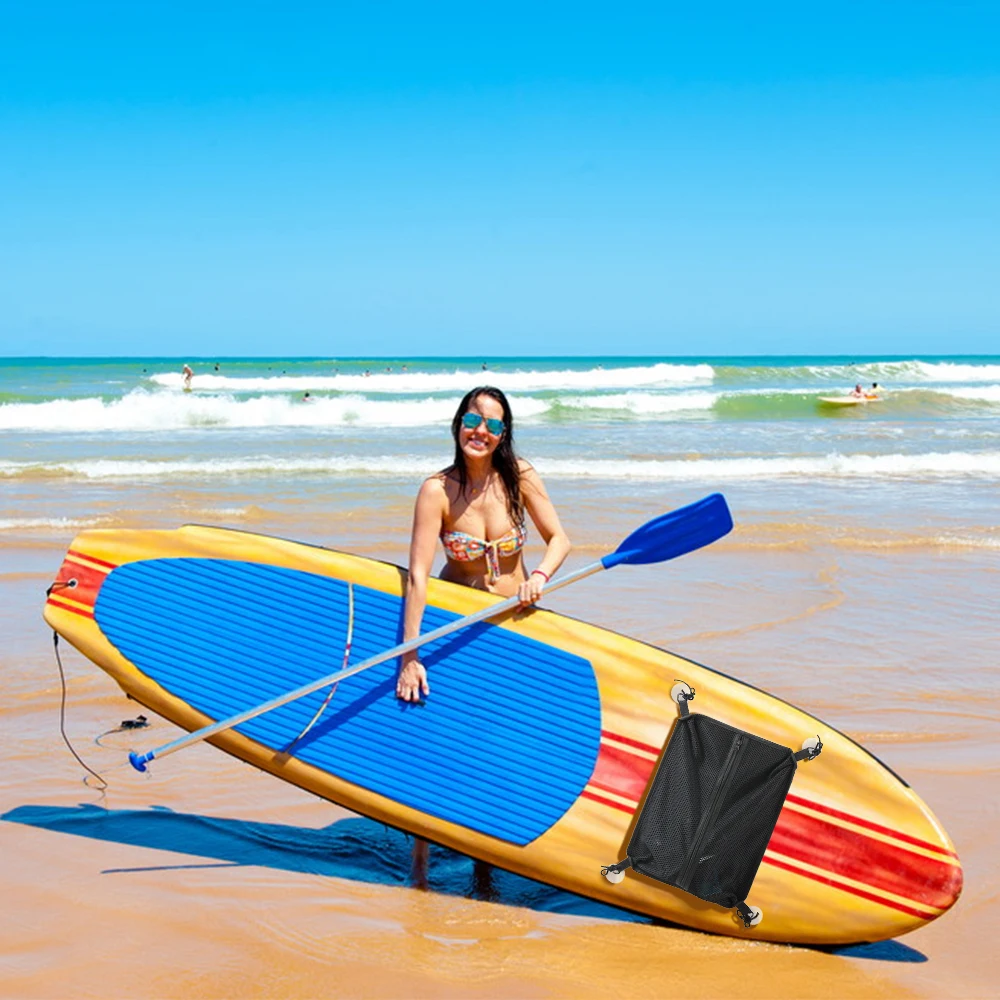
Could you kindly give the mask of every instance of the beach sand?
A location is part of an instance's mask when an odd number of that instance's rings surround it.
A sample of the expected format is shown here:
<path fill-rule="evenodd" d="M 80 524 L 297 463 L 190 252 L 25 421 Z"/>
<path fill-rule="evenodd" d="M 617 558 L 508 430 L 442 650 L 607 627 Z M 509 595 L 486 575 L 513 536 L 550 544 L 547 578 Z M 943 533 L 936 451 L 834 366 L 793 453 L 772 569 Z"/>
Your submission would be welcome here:
<path fill-rule="evenodd" d="M 4 893 L 0 997 L 656 997 L 987 997 L 1000 995 L 1000 971 L 993 940 L 1000 909 L 997 813 L 1000 788 L 995 623 L 1000 564 L 996 551 L 926 544 L 872 531 L 845 531 L 820 518 L 798 525 L 792 512 L 755 507 L 744 519 L 736 502 L 738 531 L 712 548 L 663 566 L 622 569 L 552 596 L 549 607 L 655 643 L 781 695 L 859 740 L 911 783 L 952 835 L 965 869 L 965 892 L 956 907 L 933 924 L 900 940 L 834 952 L 732 939 L 583 912 L 565 895 L 496 873 L 491 902 L 468 860 L 444 851 L 432 851 L 430 892 L 409 887 L 407 838 L 281 783 L 202 744 L 138 775 L 124 761 L 127 748 L 159 745 L 176 732 L 160 719 L 139 733 L 105 733 L 139 712 L 96 667 L 63 643 L 68 692 L 66 730 L 80 755 L 109 781 L 105 794 L 87 786 L 59 734 L 60 684 L 50 634 L 41 618 L 44 593 L 74 532 L 57 528 L 6 534 L 0 549 L 3 702 L 0 732 L 0 872 Z M 226 523 L 405 563 L 410 487 L 373 495 L 336 520 L 289 493 L 258 505 L 230 502 L 236 514 Z M 590 561 L 655 512 L 648 497 L 634 496 L 611 509 L 582 485 L 559 486 L 556 498 L 576 547 L 570 566 Z M 175 527 L 201 499 L 175 493 L 116 517 L 129 526 Z"/>

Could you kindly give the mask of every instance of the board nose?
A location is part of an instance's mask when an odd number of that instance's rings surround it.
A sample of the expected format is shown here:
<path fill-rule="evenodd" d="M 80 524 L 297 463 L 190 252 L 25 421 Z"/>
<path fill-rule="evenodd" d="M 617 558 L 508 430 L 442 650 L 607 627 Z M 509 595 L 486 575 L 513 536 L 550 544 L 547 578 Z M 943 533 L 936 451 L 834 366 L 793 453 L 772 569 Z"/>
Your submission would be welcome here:
<path fill-rule="evenodd" d="M 81 613 L 92 613 L 100 590 L 105 580 L 115 565 L 104 560 L 100 560 L 73 549 L 69 549 L 53 581 L 48 589 L 46 604 Z"/>

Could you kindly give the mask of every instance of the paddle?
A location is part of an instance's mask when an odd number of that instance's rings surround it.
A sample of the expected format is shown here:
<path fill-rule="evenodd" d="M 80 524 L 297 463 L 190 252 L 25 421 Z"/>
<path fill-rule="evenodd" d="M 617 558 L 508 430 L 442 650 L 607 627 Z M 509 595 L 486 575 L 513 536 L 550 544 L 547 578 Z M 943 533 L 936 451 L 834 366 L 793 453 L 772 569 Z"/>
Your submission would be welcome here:
<path fill-rule="evenodd" d="M 622 564 L 643 564 L 666 561 L 709 544 L 732 530 L 733 522 L 724 497 L 716 492 L 694 503 L 654 518 L 631 533 L 613 552 L 594 563 L 552 581 L 544 588 L 547 594 L 597 572 Z M 209 738 L 293 701 L 478 622 L 498 616 L 518 606 L 518 598 L 514 596 L 391 648 L 356 665 L 342 669 L 238 714 L 204 727 L 144 754 L 130 753 L 129 760 L 136 770 L 145 771 L 147 763 Z"/>

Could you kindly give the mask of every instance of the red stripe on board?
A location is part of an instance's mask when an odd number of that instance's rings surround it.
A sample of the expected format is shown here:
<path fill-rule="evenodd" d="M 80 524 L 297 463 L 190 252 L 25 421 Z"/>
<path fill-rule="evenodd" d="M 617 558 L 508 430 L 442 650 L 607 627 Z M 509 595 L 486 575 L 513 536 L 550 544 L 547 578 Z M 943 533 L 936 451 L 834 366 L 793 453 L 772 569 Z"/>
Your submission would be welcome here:
<path fill-rule="evenodd" d="M 54 597 L 49 596 L 48 602 L 78 615 L 92 619 L 94 618 L 94 614 L 90 611 L 67 604 Z"/>
<path fill-rule="evenodd" d="M 634 807 L 627 806 L 603 797 L 591 792 L 585 790 L 580 793 L 582 797 L 594 800 L 602 804 L 630 814 L 636 811 Z"/>
<path fill-rule="evenodd" d="M 603 784 L 592 777 L 588 784 L 603 791 L 617 795 L 620 795 L 616 788 Z M 637 808 L 638 802 L 633 801 L 630 806 L 633 812 Z"/>
<path fill-rule="evenodd" d="M 602 742 L 600 746 L 595 768 L 590 780 L 595 785 L 635 801 L 630 811 L 634 811 L 646 788 L 655 763 L 628 751 Z"/>
<path fill-rule="evenodd" d="M 919 918 L 927 920 L 935 918 L 939 914 L 919 910 L 889 899 L 865 891 L 858 888 L 818 874 L 788 864 L 775 858 L 765 855 L 762 861 L 773 866 L 816 881 Z"/>
<path fill-rule="evenodd" d="M 791 809 L 783 808 L 769 846 L 778 853 L 868 885 L 876 891 L 883 891 L 911 899 L 914 903 L 946 909 L 952 905 L 961 891 L 963 879 L 961 867 L 918 854 L 901 845 L 884 843 L 857 830 L 846 829 L 829 820 L 808 816 Z M 621 748 L 602 743 L 591 782 L 596 787 L 636 802 L 632 808 L 593 794 L 587 796 L 623 812 L 634 813 L 655 767 L 654 762 Z M 847 813 L 813 803 L 799 796 L 788 795 L 789 800 L 828 815 L 916 846 L 924 846 L 925 842 Z M 604 733 L 615 741 L 637 743 L 610 733 Z"/>
<path fill-rule="evenodd" d="M 100 559 L 99 558 L 70 549 L 67 554 L 67 556 L 79 559 L 84 559 L 90 562 L 105 566 L 111 569 L 117 568 L 117 564 Z"/>
<path fill-rule="evenodd" d="M 645 744 L 636 740 L 613 733 L 609 731 L 601 730 L 602 736 L 658 756 L 663 748 Z"/>
<path fill-rule="evenodd" d="M 815 802 L 789 792 L 788 801 L 896 839 L 901 842 L 910 844 L 958 860 L 958 855 L 940 846 L 849 813 Z M 641 777 L 644 783 L 643 790 L 655 766 L 651 761 L 632 756 L 627 766 L 629 785 Z M 618 742 L 659 754 L 659 750 L 623 736 L 602 730 L 602 734 Z M 627 796 L 628 792 L 613 785 L 608 790 Z M 621 750 L 619 764 L 624 765 L 627 751 Z M 641 797 L 641 793 L 633 797 L 638 801 Z"/>
<path fill-rule="evenodd" d="M 898 840 L 957 859 L 958 855 L 939 846 L 858 817 L 831 807 L 812 802 L 797 795 L 789 794 L 786 799 L 791 802 L 827 814 L 892 837 Z"/>
<path fill-rule="evenodd" d="M 962 888 L 962 871 L 960 867 L 918 854 L 906 848 L 887 843 L 845 828 L 825 820 L 783 808 L 768 847 L 777 853 L 868 885 L 875 889 L 905 897 L 916 903 L 946 909 L 954 903 Z"/>
<path fill-rule="evenodd" d="M 60 596 L 66 597 L 92 608 L 96 603 L 98 593 L 108 575 L 107 571 L 71 561 L 72 549 L 63 562 L 53 583 L 51 600 Z M 73 586 L 68 586 L 72 581 L 76 581 Z"/>

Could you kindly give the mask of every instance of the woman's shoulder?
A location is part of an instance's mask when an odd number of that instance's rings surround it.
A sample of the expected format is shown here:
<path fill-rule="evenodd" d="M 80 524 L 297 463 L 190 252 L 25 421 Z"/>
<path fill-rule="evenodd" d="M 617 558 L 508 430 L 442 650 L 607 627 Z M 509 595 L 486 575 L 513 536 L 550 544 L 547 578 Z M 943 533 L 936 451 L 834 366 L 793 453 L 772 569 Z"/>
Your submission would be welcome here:
<path fill-rule="evenodd" d="M 541 480 L 537 471 L 531 463 L 525 459 L 518 457 L 518 477 L 522 487 L 530 488 L 534 486 L 541 486 Z"/>
<path fill-rule="evenodd" d="M 449 474 L 450 470 L 445 469 L 428 476 L 421 485 L 421 493 L 437 494 L 446 492 L 446 488 L 449 481 Z"/>
<path fill-rule="evenodd" d="M 443 478 L 438 474 L 434 474 L 423 481 L 417 495 L 416 502 L 416 508 L 418 515 L 422 513 L 429 517 L 432 513 L 436 517 L 444 518 L 450 504 Z"/>
<path fill-rule="evenodd" d="M 436 498 L 444 504 L 451 504 L 457 499 L 460 489 L 458 474 L 454 467 L 450 466 L 431 475 L 424 480 L 420 490 L 421 495 Z"/>

